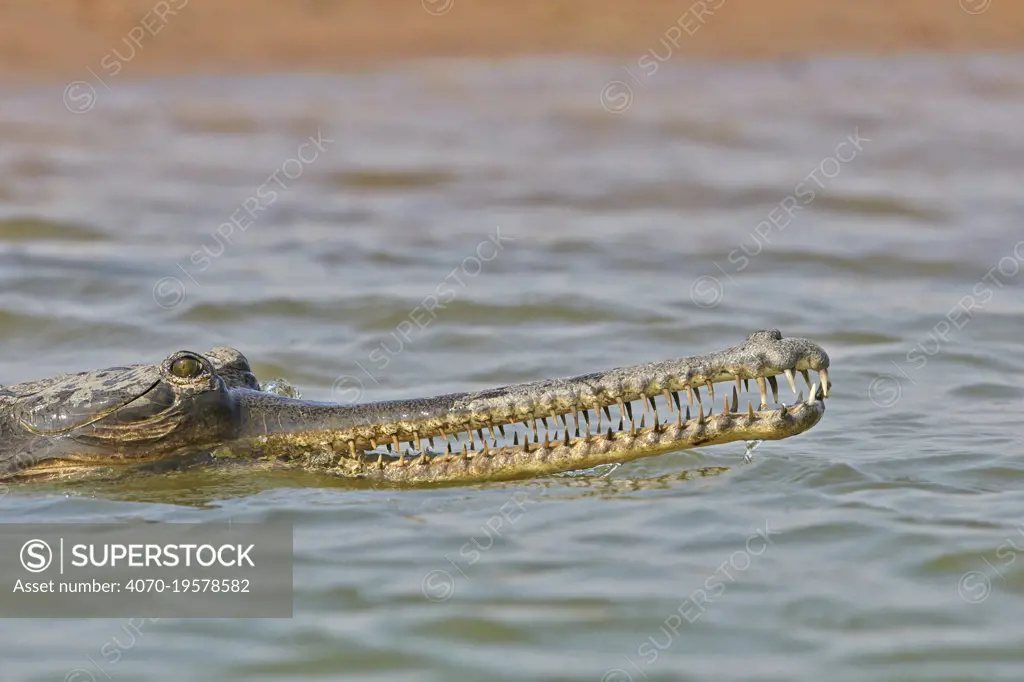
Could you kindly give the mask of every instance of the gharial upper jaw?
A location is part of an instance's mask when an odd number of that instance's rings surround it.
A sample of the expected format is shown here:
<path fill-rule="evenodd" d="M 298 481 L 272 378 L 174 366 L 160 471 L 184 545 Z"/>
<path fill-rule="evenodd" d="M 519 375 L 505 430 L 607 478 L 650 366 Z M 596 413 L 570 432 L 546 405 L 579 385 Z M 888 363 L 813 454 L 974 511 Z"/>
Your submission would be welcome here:
<path fill-rule="evenodd" d="M 482 391 L 349 406 L 333 420 L 334 407 L 304 408 L 304 415 L 313 418 L 304 425 L 292 420 L 285 430 L 256 431 L 262 452 L 315 450 L 330 451 L 356 466 L 372 462 L 379 471 L 394 471 L 387 462 L 396 457 L 395 467 L 402 466 L 403 457 L 414 459 L 423 467 L 456 456 L 470 460 L 481 456 L 470 471 L 453 464 L 451 472 L 436 468 L 419 469 L 426 480 L 442 481 L 468 474 L 502 476 L 549 470 L 565 470 L 606 462 L 623 461 L 675 448 L 697 447 L 743 439 L 774 439 L 791 437 L 815 425 L 825 410 L 821 399 L 828 387 L 829 357 L 819 345 L 805 338 L 783 338 L 778 330 L 757 331 L 737 346 L 705 354 L 608 370 L 579 376 L 522 383 Z M 770 384 L 775 401 L 779 404 L 777 380 L 780 373 L 790 381 L 796 400 L 788 407 L 767 411 L 767 388 Z M 702 387 L 715 403 L 715 382 L 736 382 L 724 398 L 724 410 L 711 422 L 711 405 L 702 404 Z M 738 394 L 755 378 L 761 397 L 761 411 L 744 410 Z M 793 379 L 796 371 L 802 372 L 810 390 L 806 404 Z M 646 429 L 657 436 L 657 447 L 639 435 Z M 807 372 L 812 369 L 820 372 L 822 384 L 812 383 Z"/>
<path fill-rule="evenodd" d="M 723 382 L 735 377 L 747 379 L 773 377 L 780 374 L 785 375 L 795 393 L 794 371 L 802 372 L 810 388 L 810 383 L 806 374 L 809 369 L 818 371 L 823 394 L 827 397 L 830 384 L 828 379 L 829 357 L 822 347 L 810 340 L 803 338 L 784 338 L 778 329 L 755 331 L 740 345 L 710 356 L 722 363 L 721 372 L 714 380 Z"/>

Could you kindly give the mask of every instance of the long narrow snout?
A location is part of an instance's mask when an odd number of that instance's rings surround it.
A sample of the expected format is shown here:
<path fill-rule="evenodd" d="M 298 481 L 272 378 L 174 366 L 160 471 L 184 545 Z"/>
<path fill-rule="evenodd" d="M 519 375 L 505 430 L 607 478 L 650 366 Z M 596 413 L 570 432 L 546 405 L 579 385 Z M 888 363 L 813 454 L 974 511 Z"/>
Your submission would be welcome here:
<path fill-rule="evenodd" d="M 795 435 L 815 426 L 824 412 L 823 398 L 827 395 L 829 358 L 822 348 L 808 339 L 785 338 L 776 330 L 752 333 L 743 344 L 717 352 L 566 378 L 529 382 L 484 391 L 346 406 L 287 399 L 253 391 L 238 392 L 243 435 L 255 455 L 332 467 L 347 475 L 410 482 L 491 479 L 626 460 L 674 449 L 749 439 L 777 439 Z M 768 387 L 778 404 L 778 376 L 783 376 L 795 394 L 791 406 L 768 411 Z M 715 386 L 727 382 L 720 412 L 703 403 L 702 388 L 714 403 Z M 758 411 L 750 401 L 744 410 L 738 395 L 749 388 L 750 379 L 756 382 Z M 795 384 L 795 373 L 801 373 L 809 391 L 806 402 Z M 816 371 L 819 383 L 811 381 L 809 371 Z"/>

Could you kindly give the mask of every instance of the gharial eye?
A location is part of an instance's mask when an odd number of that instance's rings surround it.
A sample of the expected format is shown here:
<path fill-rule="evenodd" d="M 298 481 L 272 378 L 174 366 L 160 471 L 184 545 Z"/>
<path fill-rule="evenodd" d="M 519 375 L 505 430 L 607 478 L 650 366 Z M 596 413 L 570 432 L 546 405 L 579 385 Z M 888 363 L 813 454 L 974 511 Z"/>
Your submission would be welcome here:
<path fill-rule="evenodd" d="M 173 362 L 170 367 L 170 372 L 179 378 L 188 379 L 199 376 L 203 370 L 203 365 L 197 358 L 185 356 L 178 359 Z"/>

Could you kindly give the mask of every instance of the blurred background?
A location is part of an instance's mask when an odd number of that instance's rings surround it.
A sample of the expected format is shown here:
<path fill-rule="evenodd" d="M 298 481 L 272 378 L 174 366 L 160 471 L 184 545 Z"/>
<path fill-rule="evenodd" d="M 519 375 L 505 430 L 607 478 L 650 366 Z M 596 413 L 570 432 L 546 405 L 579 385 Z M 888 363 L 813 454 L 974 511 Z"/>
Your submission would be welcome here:
<path fill-rule="evenodd" d="M 1024 5 L 1006 0 L 706 0 L 674 2 L 415 0 L 262 2 L 254 0 L 7 0 L 0 13 L 0 384 L 92 368 L 159 360 L 177 349 L 241 348 L 263 382 L 283 378 L 312 400 L 375 400 L 469 390 L 704 352 L 739 343 L 750 331 L 772 327 L 819 342 L 831 353 L 834 390 L 822 423 L 796 439 L 759 444 L 747 464 L 741 442 L 535 482 L 422 490 L 361 489 L 330 477 L 192 472 L 99 488 L 58 485 L 0 488 L 0 517 L 9 522 L 278 520 L 295 524 L 295 616 L 292 620 L 23 621 L 0 624 L 0 681 L 387 680 L 787 681 L 1019 680 L 1024 664 L 1024 572 L 1015 561 L 1024 544 L 1021 408 L 1024 112 Z M 426 325 L 410 325 L 414 309 L 443 290 L 449 302 Z M 510 500 L 527 500 L 524 513 L 495 534 L 491 521 Z"/>

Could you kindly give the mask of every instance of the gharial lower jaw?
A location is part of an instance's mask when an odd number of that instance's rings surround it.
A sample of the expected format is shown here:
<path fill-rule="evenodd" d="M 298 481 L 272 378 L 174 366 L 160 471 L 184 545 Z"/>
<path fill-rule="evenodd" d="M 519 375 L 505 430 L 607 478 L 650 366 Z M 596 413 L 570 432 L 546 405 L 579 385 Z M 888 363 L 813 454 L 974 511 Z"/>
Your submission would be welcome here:
<path fill-rule="evenodd" d="M 655 407 L 651 426 L 645 425 L 649 412 L 638 416 L 630 409 L 619 418 L 618 427 L 591 433 L 589 421 L 582 436 L 578 430 L 571 437 L 568 422 L 551 437 L 545 428 L 542 438 L 536 430 L 532 440 L 527 436 L 520 441 L 517 431 L 510 445 L 499 445 L 497 437 L 490 446 L 481 430 L 478 438 L 454 448 L 450 442 L 441 452 L 429 447 L 402 452 L 396 448 L 397 454 L 376 451 L 359 453 L 355 456 L 333 457 L 331 465 L 325 466 L 310 450 L 284 464 L 352 478 L 401 484 L 462 483 L 508 480 L 589 468 L 602 464 L 626 462 L 675 450 L 746 440 L 776 440 L 800 434 L 818 423 L 826 410 L 821 390 L 814 384 L 807 400 L 800 394 L 796 405 L 772 410 L 754 410 L 752 403 L 743 411 L 738 410 L 737 392 L 733 389 L 732 400 L 726 397 L 724 410 L 717 414 L 705 413 L 702 405 L 697 406 L 693 417 L 688 406 L 675 410 L 675 415 L 661 421 Z"/>

